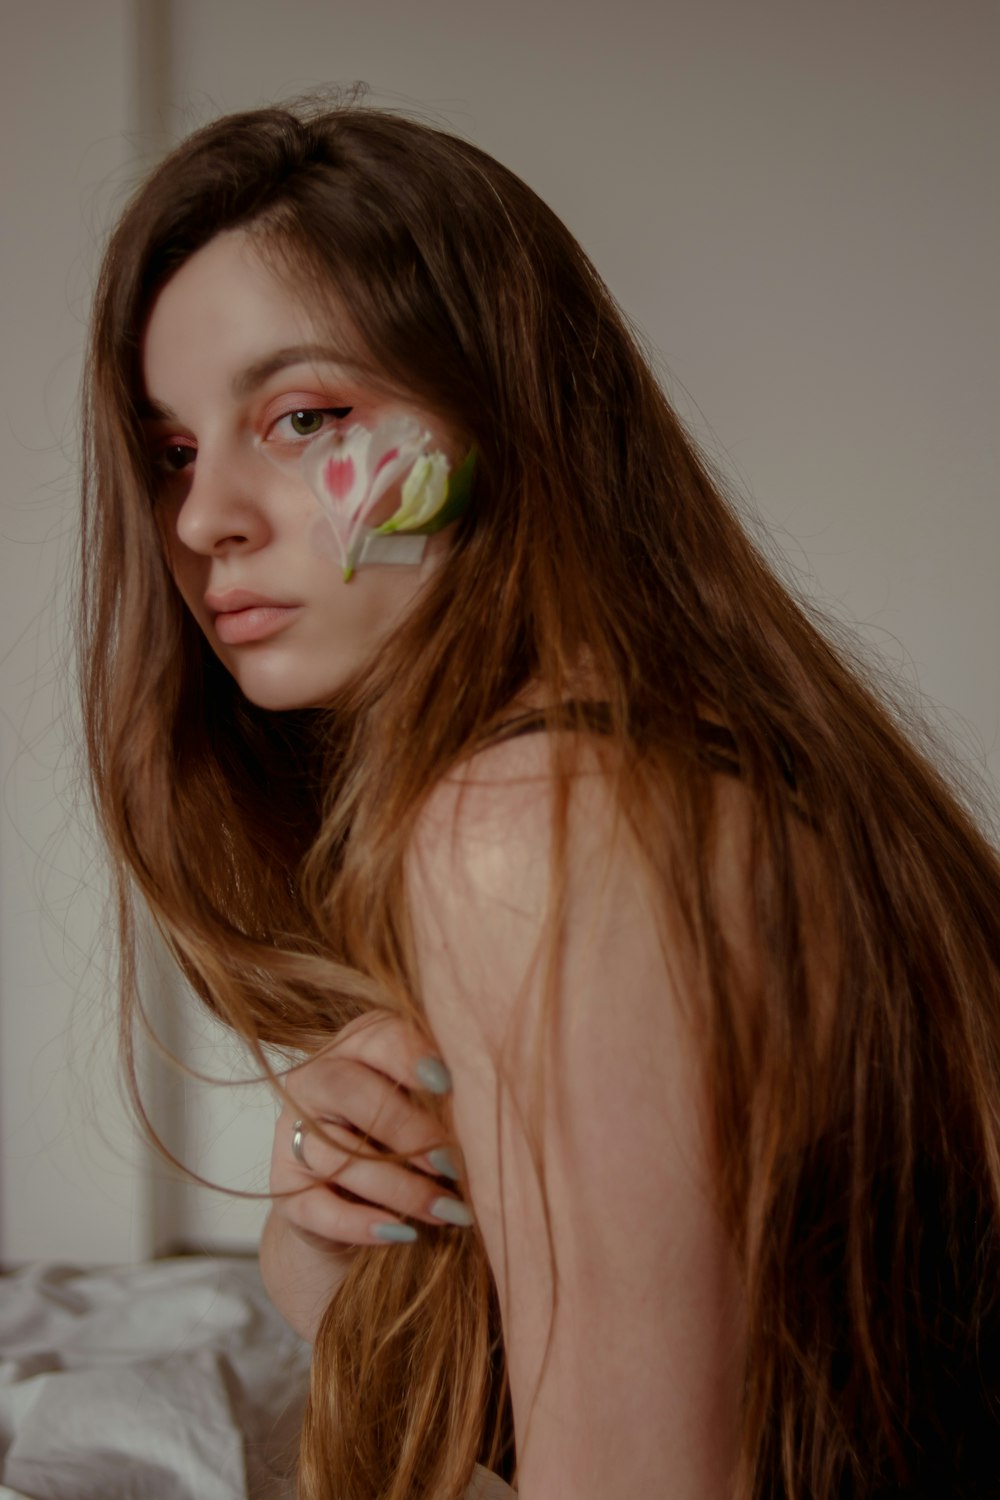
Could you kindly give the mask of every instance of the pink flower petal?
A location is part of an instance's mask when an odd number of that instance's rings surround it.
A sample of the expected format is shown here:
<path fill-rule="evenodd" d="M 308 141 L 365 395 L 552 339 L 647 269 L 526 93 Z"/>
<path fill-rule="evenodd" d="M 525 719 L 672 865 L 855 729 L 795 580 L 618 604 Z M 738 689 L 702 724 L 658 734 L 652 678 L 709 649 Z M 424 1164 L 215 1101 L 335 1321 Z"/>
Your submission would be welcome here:
<path fill-rule="evenodd" d="M 329 458 L 323 471 L 323 476 L 326 490 L 332 501 L 342 503 L 348 498 L 354 485 L 356 472 L 353 459 L 349 457 L 345 459 Z"/>
<path fill-rule="evenodd" d="M 395 461 L 399 455 L 399 450 L 397 446 L 382 456 L 377 465 L 373 474 L 373 479 L 379 474 L 385 465 Z"/>

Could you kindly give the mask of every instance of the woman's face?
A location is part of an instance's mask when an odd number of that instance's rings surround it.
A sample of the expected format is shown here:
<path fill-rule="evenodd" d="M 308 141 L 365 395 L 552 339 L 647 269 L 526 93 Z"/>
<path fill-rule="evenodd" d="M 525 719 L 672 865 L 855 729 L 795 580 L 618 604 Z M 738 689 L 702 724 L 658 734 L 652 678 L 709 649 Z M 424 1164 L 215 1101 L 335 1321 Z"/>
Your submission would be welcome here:
<path fill-rule="evenodd" d="M 455 436 L 431 412 L 378 390 L 332 349 L 329 319 L 313 322 L 302 300 L 255 253 L 251 237 L 238 230 L 221 234 L 185 262 L 157 295 L 142 341 L 146 436 L 157 480 L 155 497 L 172 577 L 212 648 L 253 703 L 273 710 L 322 705 L 376 651 L 449 549 L 448 532 L 431 536 L 419 564 L 362 564 L 348 583 L 330 547 L 316 544 L 326 523 L 299 459 L 316 435 L 361 424 L 370 429 L 386 416 L 413 415 L 432 435 L 433 443 L 454 465 L 464 454 Z M 345 327 L 341 349 L 357 347 L 353 331 Z"/>

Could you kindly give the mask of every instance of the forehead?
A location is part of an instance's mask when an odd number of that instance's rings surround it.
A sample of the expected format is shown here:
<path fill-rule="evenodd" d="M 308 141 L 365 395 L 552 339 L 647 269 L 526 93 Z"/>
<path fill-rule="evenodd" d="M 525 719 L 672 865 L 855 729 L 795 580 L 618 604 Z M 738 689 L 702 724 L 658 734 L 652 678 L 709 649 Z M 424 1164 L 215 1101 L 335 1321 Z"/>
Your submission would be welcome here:
<path fill-rule="evenodd" d="M 245 371 L 259 383 L 263 366 L 297 347 L 323 348 L 325 357 L 357 364 L 358 339 L 345 312 L 327 291 L 312 309 L 293 286 L 292 272 L 280 274 L 264 260 L 254 240 L 244 231 L 227 231 L 214 238 L 186 261 L 162 287 L 152 304 L 142 336 L 142 374 L 146 403 L 155 405 L 170 401 L 178 388 L 207 382 L 221 373 L 239 389 L 239 376 Z"/>
<path fill-rule="evenodd" d="M 187 259 L 158 292 L 148 314 L 144 344 L 151 358 L 159 353 L 163 332 L 178 322 L 189 332 L 203 328 L 207 337 L 223 332 L 231 339 L 242 330 L 249 342 L 257 327 L 293 323 L 304 333 L 312 329 L 312 320 L 304 301 L 293 293 L 289 280 L 281 277 L 267 264 L 245 231 L 228 231 L 217 236 Z"/>

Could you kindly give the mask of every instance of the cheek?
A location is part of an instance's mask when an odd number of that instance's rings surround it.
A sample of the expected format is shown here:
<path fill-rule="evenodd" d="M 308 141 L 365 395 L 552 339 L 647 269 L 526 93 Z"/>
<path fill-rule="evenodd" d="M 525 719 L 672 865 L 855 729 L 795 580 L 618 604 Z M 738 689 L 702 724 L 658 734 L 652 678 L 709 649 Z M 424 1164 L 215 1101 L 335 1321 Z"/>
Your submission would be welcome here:
<path fill-rule="evenodd" d="M 162 555 L 171 573 L 175 573 L 175 558 L 179 546 L 176 529 L 176 523 L 178 507 L 164 503 L 157 503 L 153 510 L 154 521 Z"/>
<path fill-rule="evenodd" d="M 179 543 L 173 528 L 160 527 L 161 547 L 165 564 L 183 601 L 199 621 L 204 625 L 202 600 L 208 586 L 206 579 L 206 561 Z"/>

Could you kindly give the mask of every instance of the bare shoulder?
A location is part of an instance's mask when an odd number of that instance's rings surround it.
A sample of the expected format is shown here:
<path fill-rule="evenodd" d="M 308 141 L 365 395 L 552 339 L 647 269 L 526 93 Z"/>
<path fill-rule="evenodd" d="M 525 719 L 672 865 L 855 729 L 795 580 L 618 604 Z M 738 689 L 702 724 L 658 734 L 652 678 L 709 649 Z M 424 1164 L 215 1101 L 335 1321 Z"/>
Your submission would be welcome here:
<path fill-rule="evenodd" d="M 406 873 L 411 907 L 427 953 L 430 946 L 439 963 L 452 960 L 467 986 L 477 955 L 484 966 L 500 965 L 508 984 L 504 1004 L 488 1003 L 493 1035 L 514 1005 L 521 981 L 528 977 L 553 895 L 550 884 L 559 803 L 548 735 L 532 734 L 487 748 L 463 764 L 437 786 L 423 807 L 408 854 Z M 606 753 L 583 742 L 573 747 L 573 768 L 565 808 L 566 887 L 561 920 L 572 928 L 579 924 L 606 885 L 611 866 L 626 863 Z M 463 1000 L 466 1013 L 476 1009 L 484 990 L 474 984 Z"/>
<path fill-rule="evenodd" d="M 543 814 L 550 814 L 554 790 L 552 749 L 549 735 L 535 732 L 488 746 L 460 764 L 434 788 L 423 809 L 416 837 L 421 848 L 442 855 L 450 845 L 457 850 L 470 849 L 495 837 L 505 844 L 516 834 L 519 848 L 521 840 L 544 841 L 547 824 Z M 573 736 L 574 797 L 596 811 L 603 802 L 609 807 L 608 772 L 611 761 L 607 749 L 594 747 L 585 737 Z"/>
<path fill-rule="evenodd" d="M 509 949 L 511 920 L 518 919 L 522 947 L 531 928 L 540 929 L 553 894 L 549 886 L 558 807 L 549 735 L 532 734 L 487 748 L 464 763 L 435 787 L 421 812 L 407 858 L 407 883 L 425 938 L 434 928 L 445 949 L 456 931 L 489 947 Z M 687 933 L 665 890 L 651 887 L 647 865 L 619 806 L 614 782 L 618 767 L 614 748 L 573 735 L 572 770 L 565 807 L 566 886 L 562 892 L 561 917 L 566 930 L 614 931 L 617 946 L 634 941 L 638 931 L 668 933 L 668 962 L 696 964 Z M 757 963 L 754 951 L 752 801 L 740 779 L 718 774 L 714 779 L 715 837 L 703 852 L 724 932 L 748 976 Z M 659 995 L 661 974 L 658 960 L 652 987 Z"/>
<path fill-rule="evenodd" d="M 553 772 L 552 737 L 539 732 L 491 746 L 464 762 L 436 786 L 421 811 L 410 855 L 443 880 L 461 874 L 474 877 L 475 887 L 493 889 L 548 866 L 560 804 L 558 786 Z M 595 743 L 585 736 L 567 735 L 558 737 L 571 744 L 565 805 L 566 833 L 574 870 L 599 850 L 606 855 L 611 843 L 624 845 L 625 833 L 618 817 L 614 790 L 615 754 L 613 747 Z"/>

